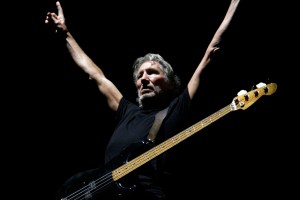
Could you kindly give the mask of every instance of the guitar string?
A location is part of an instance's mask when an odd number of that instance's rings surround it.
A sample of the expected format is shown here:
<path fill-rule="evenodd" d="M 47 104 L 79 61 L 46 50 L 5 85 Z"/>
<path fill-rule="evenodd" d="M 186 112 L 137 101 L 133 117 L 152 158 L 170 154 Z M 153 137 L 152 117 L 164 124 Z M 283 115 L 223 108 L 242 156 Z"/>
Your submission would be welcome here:
<path fill-rule="evenodd" d="M 110 173 L 106 173 L 106 174 L 99 178 L 94 181 L 91 182 L 78 190 L 77 190 L 66 197 L 61 199 L 64 200 L 72 200 L 70 199 L 78 200 L 83 198 L 84 200 L 88 195 L 92 196 L 92 194 L 105 187 L 111 183 L 113 182 Z"/>
<path fill-rule="evenodd" d="M 230 106 L 226 106 L 217 112 L 207 117 L 202 120 L 194 125 L 186 129 L 180 133 L 176 135 L 169 139 L 174 143 L 174 142 L 178 143 L 190 136 L 193 135 L 190 133 L 195 133 L 197 132 L 208 125 L 207 122 L 213 122 L 218 118 L 219 118 L 230 112 L 231 110 Z M 174 144 L 168 143 L 167 145 L 169 148 L 173 146 L 174 146 Z M 186 136 L 179 141 L 178 142 L 178 138 L 182 136 L 182 135 Z M 217 113 L 218 113 L 219 116 L 216 116 Z M 212 117 L 215 116 L 217 117 Z M 219 115 L 223 115 L 221 116 Z"/>
<path fill-rule="evenodd" d="M 89 196 L 91 196 L 100 190 L 106 187 L 113 182 L 114 182 L 111 176 L 109 175 L 112 173 L 108 173 L 103 176 L 88 184 L 80 189 L 69 195 L 65 198 L 62 199 L 65 200 L 75 200 L 84 199 Z M 197 128 L 197 130 L 201 130 L 200 125 L 203 129 L 207 124 L 207 120 L 211 121 L 212 120 L 214 121 L 219 118 L 221 113 L 222 115 L 221 117 L 230 112 L 231 109 L 227 106 L 210 116 L 205 118 L 193 126 L 188 128 L 184 131 L 182 132 L 185 132 L 193 128 Z M 172 146 L 174 145 L 169 144 L 168 147 Z M 218 116 L 216 116 L 217 112 L 219 114 Z M 126 173 L 129 170 L 125 170 Z M 174 139 L 173 137 L 173 141 L 174 143 Z M 205 124 L 203 122 L 204 120 Z M 185 135 L 188 136 L 190 135 Z M 179 140 L 178 143 L 180 142 Z M 156 156 L 152 157 L 153 158 Z"/>
<path fill-rule="evenodd" d="M 99 178 L 71 194 L 64 198 L 61 199 L 64 200 L 72 200 L 70 199 L 78 200 L 84 198 L 84 200 L 87 196 L 91 196 L 108 185 L 114 182 L 113 177 L 112 179 L 111 173 L 108 173 L 103 176 Z M 182 132 L 181 133 L 186 133 L 188 132 L 189 134 L 185 134 L 186 137 L 184 139 L 192 135 L 188 135 L 191 133 L 190 129 L 196 129 L 195 133 L 197 132 L 211 123 L 215 121 L 219 119 L 227 114 L 232 111 L 232 106 L 231 104 L 226 106 L 217 112 L 205 118 L 194 125 L 186 129 Z M 166 146 L 172 147 L 173 145 L 170 144 Z M 155 154 L 150 160 L 156 157 Z M 252 100 L 252 97 L 250 97 L 249 100 Z M 207 119 L 210 122 L 210 123 L 207 123 Z M 179 142 L 178 143 L 182 141 L 182 138 Z M 174 135 L 176 136 L 180 135 L 180 133 L 178 135 Z M 174 139 L 173 137 L 169 139 Z M 128 171 L 127 169 L 126 172 Z M 92 189 L 89 188 L 91 187 Z M 79 197 L 77 196 L 80 195 Z"/>

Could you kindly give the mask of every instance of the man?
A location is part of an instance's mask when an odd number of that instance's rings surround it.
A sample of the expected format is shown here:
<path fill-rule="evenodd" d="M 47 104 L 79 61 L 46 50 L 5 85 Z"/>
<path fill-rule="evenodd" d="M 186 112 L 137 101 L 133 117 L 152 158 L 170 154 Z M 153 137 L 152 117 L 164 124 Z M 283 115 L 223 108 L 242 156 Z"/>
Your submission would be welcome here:
<path fill-rule="evenodd" d="M 111 197 L 125 199 L 147 199 L 151 200 L 164 199 L 168 199 L 168 193 L 165 187 L 168 183 L 169 178 L 167 158 L 167 153 L 149 160 L 142 166 L 132 172 L 133 176 L 124 181 L 122 175 L 120 182 L 118 179 L 118 172 L 117 168 L 149 149 L 173 136 L 184 128 L 184 121 L 190 110 L 193 101 L 198 91 L 200 82 L 200 76 L 205 67 L 207 67 L 216 56 L 213 56 L 216 52 L 221 50 L 221 40 L 224 33 L 227 29 L 235 13 L 240 0 L 231 0 L 227 13 L 208 46 L 203 57 L 187 85 L 183 90 L 180 90 L 180 81 L 178 77 L 174 72 L 170 64 L 160 55 L 151 53 L 139 58 L 134 62 L 133 69 L 133 78 L 137 91 L 137 99 L 138 105 L 127 100 L 114 84 L 107 78 L 101 68 L 95 63 L 88 56 L 79 45 L 66 26 L 64 14 L 60 2 L 56 2 L 58 13 L 52 12 L 47 12 L 45 23 L 54 25 L 55 31 L 64 38 L 68 51 L 75 62 L 97 85 L 99 90 L 106 98 L 108 105 L 116 114 L 116 127 L 107 146 L 105 154 L 105 162 L 108 166 L 103 170 L 96 169 L 77 174 L 70 178 L 64 185 L 60 198 L 71 199 L 79 199 L 86 198 L 101 199 L 103 192 L 107 185 L 115 184 L 118 189 Z M 159 126 L 159 132 L 153 137 L 149 139 L 149 134 L 154 123 L 161 111 L 166 111 L 166 116 L 162 115 L 162 122 Z M 125 162 L 118 162 L 121 158 Z"/>

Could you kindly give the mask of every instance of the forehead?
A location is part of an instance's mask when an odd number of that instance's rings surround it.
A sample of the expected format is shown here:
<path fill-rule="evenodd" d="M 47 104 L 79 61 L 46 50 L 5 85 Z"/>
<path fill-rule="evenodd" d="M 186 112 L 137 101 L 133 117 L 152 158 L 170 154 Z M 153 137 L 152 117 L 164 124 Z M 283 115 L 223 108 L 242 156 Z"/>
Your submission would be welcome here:
<path fill-rule="evenodd" d="M 162 71 L 162 70 L 159 63 L 154 61 L 147 61 L 143 63 L 140 67 L 138 71 L 143 71 L 149 69 L 155 69 L 161 71 Z"/>

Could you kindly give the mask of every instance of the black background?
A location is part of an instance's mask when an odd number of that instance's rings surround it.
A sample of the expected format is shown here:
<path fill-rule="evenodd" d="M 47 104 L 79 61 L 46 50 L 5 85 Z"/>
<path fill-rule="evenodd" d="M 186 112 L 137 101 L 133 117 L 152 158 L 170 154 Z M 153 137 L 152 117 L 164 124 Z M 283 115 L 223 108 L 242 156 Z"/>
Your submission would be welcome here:
<path fill-rule="evenodd" d="M 192 116 L 195 123 L 229 104 L 241 89 L 250 91 L 252 86 L 260 82 L 268 83 L 273 82 L 278 84 L 278 89 L 274 94 L 262 97 L 248 109 L 234 111 L 203 130 L 174 148 L 178 154 L 177 176 L 174 194 L 191 200 L 193 196 L 204 199 L 219 197 L 225 198 L 268 197 L 287 196 L 293 188 L 289 183 L 292 177 L 294 142 L 295 131 L 291 127 L 296 118 L 291 110 L 294 94 L 290 88 L 297 79 L 293 79 L 291 60 L 293 50 L 288 46 L 293 40 L 290 28 L 294 26 L 291 13 L 285 5 L 271 1 L 242 1 L 228 34 L 225 44 L 224 55 L 219 63 L 205 70 L 202 77 L 200 102 Z M 7 173 L 12 191 L 24 191 L 23 198 L 53 199 L 53 194 L 62 183 L 74 173 L 99 166 L 103 164 L 105 146 L 114 128 L 113 115 L 107 107 L 104 97 L 99 93 L 95 84 L 73 62 L 63 44 L 46 27 L 44 22 L 47 11 L 56 11 L 55 1 L 49 0 L 36 3 L 21 2 L 16 5 L 14 21 L 7 26 L 10 37 L 3 37 L 7 45 L 5 60 L 9 61 L 8 73 L 3 73 L 7 104 L 4 104 L 5 116 L 4 124 L 8 145 L 4 151 L 5 164 L 9 169 Z M 131 65 L 136 58 L 149 52 L 158 53 L 171 63 L 185 86 L 200 61 L 209 42 L 224 16 L 230 1 L 209 0 L 198 2 L 173 2 L 147 1 L 131 2 L 61 1 L 69 29 L 83 49 L 103 70 L 108 78 L 112 80 L 126 97 L 134 102 L 136 93 L 132 80 Z M 19 192 L 9 193 L 15 196 Z"/>

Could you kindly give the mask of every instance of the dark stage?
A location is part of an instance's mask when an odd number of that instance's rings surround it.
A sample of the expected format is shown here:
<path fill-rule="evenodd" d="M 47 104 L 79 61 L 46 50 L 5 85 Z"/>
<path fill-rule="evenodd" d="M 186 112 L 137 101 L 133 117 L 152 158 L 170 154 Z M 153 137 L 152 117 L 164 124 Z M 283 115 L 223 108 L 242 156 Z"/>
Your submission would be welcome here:
<path fill-rule="evenodd" d="M 233 199 L 285 197 L 291 189 L 288 183 L 293 163 L 291 157 L 295 140 L 289 124 L 291 116 L 285 106 L 292 82 L 287 46 L 289 38 L 288 27 L 283 21 L 280 15 L 281 5 L 272 1 L 242 1 L 226 38 L 224 53 L 219 62 L 206 69 L 202 76 L 200 100 L 191 117 L 191 125 L 201 120 L 231 103 L 240 90 L 251 91 L 253 86 L 261 82 L 278 84 L 278 89 L 271 95 L 264 95 L 247 109 L 234 111 L 223 117 L 176 146 L 171 150 L 176 156 L 176 164 L 175 171 L 178 175 L 174 181 L 174 195 L 190 199 L 204 199 L 227 198 Z M 22 182 L 21 190 L 25 192 L 26 199 L 52 200 L 54 193 L 63 182 L 74 173 L 101 166 L 104 158 L 104 150 L 114 127 L 114 117 L 93 81 L 74 64 L 63 43 L 53 36 L 43 24 L 47 11 L 56 11 L 55 1 L 44 0 L 38 3 L 24 6 L 29 23 L 17 31 L 22 37 L 22 46 L 13 55 L 12 61 L 17 68 L 12 69 L 14 80 L 10 85 L 9 93 L 14 114 L 7 115 L 12 124 L 9 128 L 12 153 L 15 170 L 13 174 Z M 210 0 L 195 2 L 177 2 L 165 3 L 153 1 L 126 2 L 68 1 L 62 0 L 61 2 L 70 31 L 87 54 L 101 67 L 108 78 L 112 80 L 127 98 L 135 102 L 136 92 L 132 79 L 131 67 L 135 59 L 149 52 L 161 54 L 171 64 L 185 86 L 200 61 L 209 42 L 225 14 L 230 1 Z M 280 33 L 278 29 L 287 31 Z"/>

